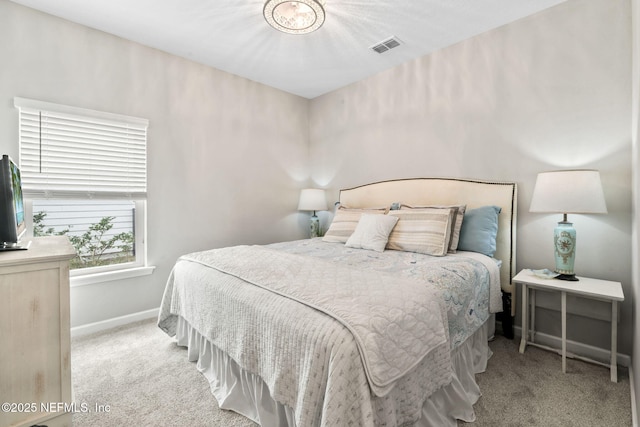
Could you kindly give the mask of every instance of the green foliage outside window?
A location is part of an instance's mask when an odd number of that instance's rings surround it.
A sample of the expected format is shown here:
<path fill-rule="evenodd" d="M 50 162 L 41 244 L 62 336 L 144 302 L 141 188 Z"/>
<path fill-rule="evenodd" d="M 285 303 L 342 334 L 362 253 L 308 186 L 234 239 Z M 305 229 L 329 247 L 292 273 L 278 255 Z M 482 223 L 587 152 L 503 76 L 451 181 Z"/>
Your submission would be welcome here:
<path fill-rule="evenodd" d="M 109 237 L 108 233 L 113 227 L 113 221 L 116 217 L 108 216 L 104 217 L 98 222 L 93 224 L 81 235 L 70 235 L 70 227 L 57 232 L 53 227 L 47 227 L 44 223 L 46 212 L 38 212 L 33 215 L 33 233 L 35 237 L 53 235 L 66 235 L 76 250 L 77 256 L 70 263 L 70 268 L 75 269 L 108 265 L 135 261 L 134 248 L 134 236 L 132 232 L 124 232 Z"/>

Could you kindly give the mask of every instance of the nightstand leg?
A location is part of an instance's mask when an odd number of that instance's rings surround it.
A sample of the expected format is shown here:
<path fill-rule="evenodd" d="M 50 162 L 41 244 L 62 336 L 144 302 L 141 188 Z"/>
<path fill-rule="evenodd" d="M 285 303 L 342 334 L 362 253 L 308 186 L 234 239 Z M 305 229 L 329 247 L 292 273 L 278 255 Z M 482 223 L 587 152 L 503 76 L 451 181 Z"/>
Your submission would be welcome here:
<path fill-rule="evenodd" d="M 526 347 L 528 335 L 528 286 L 522 283 L 522 324 L 521 341 L 519 351 L 520 353 L 524 353 Z"/>
<path fill-rule="evenodd" d="M 534 344 L 535 340 L 535 332 L 536 324 L 535 320 L 536 308 L 536 290 L 537 289 L 533 288 L 529 290 L 530 295 L 528 299 L 530 300 L 528 308 L 530 311 L 530 321 L 529 323 L 530 337 L 529 341 Z"/>
<path fill-rule="evenodd" d="M 611 382 L 617 382 L 617 310 L 617 301 L 612 301 L 612 316 L 611 323 L 612 321 L 611 334 L 611 363 L 610 367 L 611 375 Z"/>
<path fill-rule="evenodd" d="M 562 336 L 562 372 L 566 374 L 566 292 L 561 292 L 561 314 Z"/>

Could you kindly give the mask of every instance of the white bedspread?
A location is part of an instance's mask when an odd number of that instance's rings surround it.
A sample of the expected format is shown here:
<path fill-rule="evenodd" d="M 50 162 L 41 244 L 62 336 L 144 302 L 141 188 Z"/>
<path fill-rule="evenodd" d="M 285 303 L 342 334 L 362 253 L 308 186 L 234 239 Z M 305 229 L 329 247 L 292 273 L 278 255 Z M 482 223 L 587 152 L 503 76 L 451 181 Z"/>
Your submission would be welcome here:
<path fill-rule="evenodd" d="M 410 371 L 428 354 L 439 346 L 448 347 L 446 311 L 440 294 L 418 282 L 371 270 L 363 270 L 258 246 L 236 246 L 186 255 L 181 259 L 199 263 L 315 308 L 336 319 L 351 331 L 357 343 L 370 386 L 376 395 L 383 396 L 389 392 L 396 380 Z"/>
<path fill-rule="evenodd" d="M 499 261 L 478 253 L 468 252 L 460 252 L 442 257 L 437 257 L 404 251 L 386 250 L 382 253 L 368 250 L 349 248 L 343 244 L 323 242 L 321 238 L 317 238 L 271 244 L 266 247 L 282 251 L 311 257 L 360 269 L 373 270 L 417 281 L 437 291 L 443 296 L 449 320 L 449 338 L 452 350 L 461 344 L 479 328 L 488 318 L 490 313 L 502 311 L 502 306 Z"/>
<path fill-rule="evenodd" d="M 331 263 L 263 248 L 230 248 L 185 256 L 175 265 L 166 287 L 158 325 L 169 334 L 174 336 L 177 316 L 181 316 L 201 334 L 226 353 L 244 369 L 262 377 L 276 400 L 294 409 L 298 426 L 370 425 L 401 425 L 418 420 L 425 398 L 451 380 L 450 350 L 446 337 L 446 328 L 439 329 L 446 321 L 440 303 L 414 303 L 413 314 L 400 313 L 406 308 L 402 300 L 417 301 L 416 295 L 434 296 L 432 291 L 424 292 L 424 285 L 414 296 L 413 281 L 394 278 L 386 274 L 336 266 Z M 366 294 L 370 304 L 333 304 L 337 294 L 349 294 L 353 282 L 359 298 Z M 381 300 L 394 300 L 401 305 L 391 309 L 382 308 Z M 221 264 L 211 269 L 211 256 L 217 257 L 223 252 Z M 322 313 L 339 311 L 340 322 Z M 374 313 L 373 322 L 361 316 L 368 311 Z M 427 344 L 415 343 L 418 337 L 427 337 Z M 296 302 L 315 294 L 307 304 Z M 358 277 L 373 278 L 375 283 L 367 283 Z M 254 267 L 237 266 L 237 260 Z M 364 328 L 367 322 L 375 332 Z M 275 293 L 287 294 L 288 298 L 283 298 Z M 391 334 L 391 340 L 380 338 Z M 411 298 L 397 298 L 404 294 Z M 426 315 L 431 321 L 420 319 Z M 400 346 L 400 354 L 393 353 Z M 408 325 L 411 332 L 403 330 Z"/>

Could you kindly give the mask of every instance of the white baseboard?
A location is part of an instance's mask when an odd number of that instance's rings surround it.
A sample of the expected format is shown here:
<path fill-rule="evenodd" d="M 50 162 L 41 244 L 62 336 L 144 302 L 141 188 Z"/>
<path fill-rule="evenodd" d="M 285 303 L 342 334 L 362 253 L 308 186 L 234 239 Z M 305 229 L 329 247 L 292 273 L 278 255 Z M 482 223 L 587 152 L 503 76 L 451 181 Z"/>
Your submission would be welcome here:
<path fill-rule="evenodd" d="M 567 340 L 567 352 L 598 361 L 607 364 L 609 363 L 611 354 L 610 349 L 605 349 L 589 345 L 574 341 Z M 556 349 L 562 349 L 562 341 L 560 337 L 538 332 L 535 332 L 535 342 Z M 631 363 L 631 359 L 629 355 L 617 353 L 617 363 L 622 366 L 626 367 L 630 367 Z M 517 340 L 520 340 L 522 333 L 522 328 L 517 326 L 513 328 Z"/>
<path fill-rule="evenodd" d="M 76 337 L 98 332 L 142 320 L 153 318 L 158 316 L 159 308 L 153 309 L 118 317 L 109 319 L 102 321 L 78 326 L 71 328 L 71 337 Z"/>

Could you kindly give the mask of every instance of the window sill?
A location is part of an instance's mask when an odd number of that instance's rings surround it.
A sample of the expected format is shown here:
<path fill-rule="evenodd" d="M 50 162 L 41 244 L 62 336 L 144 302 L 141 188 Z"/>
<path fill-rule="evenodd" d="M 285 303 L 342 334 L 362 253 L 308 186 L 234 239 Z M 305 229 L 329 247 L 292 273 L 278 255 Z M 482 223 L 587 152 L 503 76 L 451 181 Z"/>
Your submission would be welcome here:
<path fill-rule="evenodd" d="M 127 279 L 142 276 L 149 275 L 153 273 L 155 266 L 149 266 L 145 267 L 137 267 L 126 269 L 78 276 L 70 277 L 70 287 L 76 287 L 117 280 Z"/>

